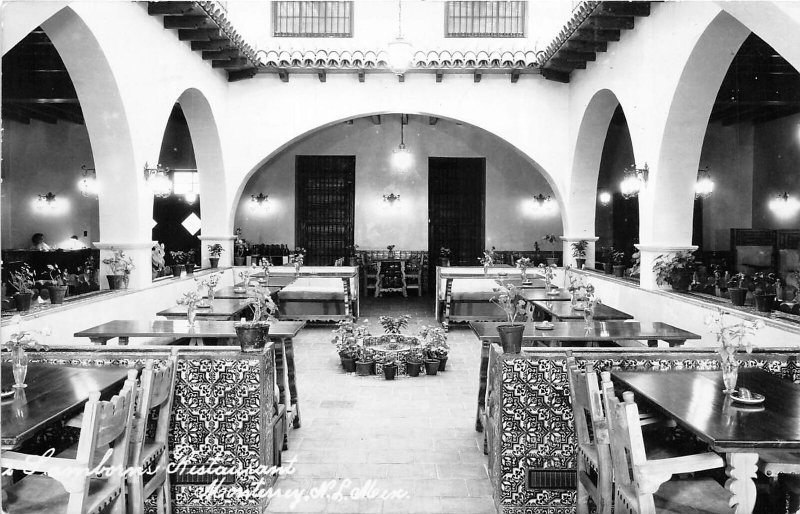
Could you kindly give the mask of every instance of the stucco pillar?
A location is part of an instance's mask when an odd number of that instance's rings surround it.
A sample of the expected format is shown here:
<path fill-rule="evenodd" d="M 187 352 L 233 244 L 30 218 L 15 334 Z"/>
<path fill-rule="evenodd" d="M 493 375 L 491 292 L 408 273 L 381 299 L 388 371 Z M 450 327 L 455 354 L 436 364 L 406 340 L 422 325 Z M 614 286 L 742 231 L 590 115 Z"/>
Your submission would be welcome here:
<path fill-rule="evenodd" d="M 653 270 L 653 265 L 660 255 L 666 258 L 672 257 L 675 253 L 685 251 L 694 251 L 699 247 L 692 245 L 680 246 L 670 245 L 648 244 L 636 244 L 635 246 L 640 252 L 640 288 L 650 290 L 670 288 L 670 285 L 658 286 L 656 282 L 656 276 Z"/>
<path fill-rule="evenodd" d="M 112 274 L 111 267 L 107 264 L 103 263 L 104 260 L 112 257 L 115 250 L 119 250 L 132 259 L 134 267 L 129 276 L 128 288 L 135 289 L 139 289 L 148 286 L 152 281 L 152 247 L 158 242 L 152 241 L 128 242 L 113 242 L 104 241 L 100 242 L 93 242 L 94 246 L 100 250 L 99 279 L 101 289 L 109 289 L 106 275 Z"/>
<path fill-rule="evenodd" d="M 204 268 L 211 264 L 208 261 L 210 255 L 208 249 L 209 245 L 219 244 L 225 249 L 220 256 L 220 259 L 218 265 L 221 267 L 226 267 L 231 266 L 233 254 L 233 241 L 236 237 L 233 235 L 202 235 L 198 237 L 201 241 L 201 261 L 200 265 Z"/>
<path fill-rule="evenodd" d="M 574 235 L 565 235 L 560 237 L 563 243 L 563 257 L 564 265 L 569 265 L 573 267 L 577 267 L 576 259 L 572 254 L 572 243 L 583 240 L 588 242 L 585 259 L 586 259 L 585 265 L 587 269 L 594 269 L 595 251 L 595 243 L 600 238 L 596 236 Z"/>

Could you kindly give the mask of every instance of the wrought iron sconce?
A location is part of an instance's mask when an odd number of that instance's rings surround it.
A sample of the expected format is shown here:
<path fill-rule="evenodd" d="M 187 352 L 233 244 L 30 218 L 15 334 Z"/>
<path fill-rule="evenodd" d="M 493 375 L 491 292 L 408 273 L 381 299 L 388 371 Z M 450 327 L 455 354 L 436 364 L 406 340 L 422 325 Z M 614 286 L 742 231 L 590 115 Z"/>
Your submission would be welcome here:
<path fill-rule="evenodd" d="M 793 216 L 800 208 L 800 202 L 795 198 L 788 194 L 788 192 L 784 192 L 783 194 L 779 194 L 769 202 L 769 208 L 777 215 L 783 218 Z"/>
<path fill-rule="evenodd" d="M 645 188 L 648 180 L 649 170 L 647 163 L 646 162 L 643 168 L 636 168 L 636 164 L 633 164 L 625 170 L 625 176 L 620 185 L 621 192 L 624 198 L 629 199 L 637 196 L 641 190 Z"/>
<path fill-rule="evenodd" d="M 257 195 L 251 195 L 251 209 L 258 212 L 267 212 L 269 205 L 268 195 L 263 194 L 262 192 Z"/>
<path fill-rule="evenodd" d="M 393 206 L 395 202 L 399 201 L 401 195 L 397 194 L 391 193 L 389 194 L 384 194 L 383 197 L 383 201 L 388 203 Z"/>
<path fill-rule="evenodd" d="M 144 177 L 148 185 L 155 196 L 162 198 L 168 197 L 172 192 L 172 182 L 169 177 L 169 168 L 162 167 L 159 163 L 156 168 L 149 168 L 147 163 L 145 163 L 144 170 Z"/>
<path fill-rule="evenodd" d="M 706 168 L 698 170 L 698 176 L 695 188 L 695 198 L 708 198 L 713 192 L 715 184 L 710 174 L 708 166 Z"/>
<path fill-rule="evenodd" d="M 97 195 L 97 191 L 96 170 L 93 168 L 88 168 L 84 165 L 81 166 L 82 176 L 78 183 L 78 187 L 80 192 L 83 197 L 88 197 L 93 195 Z"/>
<path fill-rule="evenodd" d="M 38 195 L 38 201 L 37 206 L 39 210 L 51 209 L 52 210 L 56 208 L 56 195 L 51 192 L 49 192 L 44 195 Z"/>

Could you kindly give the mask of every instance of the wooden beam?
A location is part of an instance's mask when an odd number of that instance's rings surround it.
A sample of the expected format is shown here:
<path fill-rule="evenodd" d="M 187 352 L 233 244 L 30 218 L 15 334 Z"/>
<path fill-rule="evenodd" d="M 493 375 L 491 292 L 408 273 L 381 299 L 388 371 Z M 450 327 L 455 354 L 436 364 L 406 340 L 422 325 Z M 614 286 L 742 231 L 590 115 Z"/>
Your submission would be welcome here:
<path fill-rule="evenodd" d="M 287 70 L 283 69 L 278 72 L 278 75 L 281 81 L 287 83 L 289 82 L 289 74 Z"/>
<path fill-rule="evenodd" d="M 71 110 L 71 109 L 63 107 L 58 104 L 41 104 L 47 106 L 47 111 L 50 111 L 54 115 L 76 124 L 80 125 L 84 125 L 85 121 L 80 111 Z"/>
<path fill-rule="evenodd" d="M 191 49 L 194 51 L 215 51 L 233 49 L 235 48 L 227 38 L 223 39 L 216 39 L 208 41 L 191 41 Z"/>
<path fill-rule="evenodd" d="M 596 54 L 593 52 L 582 52 L 564 49 L 562 47 L 555 55 L 555 57 L 560 58 L 566 59 L 568 61 L 583 62 L 596 60 Z"/>
<path fill-rule="evenodd" d="M 176 16 L 165 16 L 163 19 L 163 24 L 165 29 L 194 29 L 215 27 L 217 25 L 208 16 L 186 16 L 178 15 Z"/>
<path fill-rule="evenodd" d="M 376 125 L 381 125 L 381 115 L 371 115 L 370 118 L 373 124 Z"/>
<path fill-rule="evenodd" d="M 318 76 L 318 78 L 321 83 L 325 83 L 327 75 L 325 70 L 319 70 L 317 74 Z"/>
<path fill-rule="evenodd" d="M 476 71 L 475 70 L 473 77 L 474 83 L 478 83 L 481 81 L 482 75 L 480 72 Z"/>
<path fill-rule="evenodd" d="M 443 73 L 440 71 L 436 71 L 435 76 L 436 83 L 441 83 L 443 79 Z"/>
<path fill-rule="evenodd" d="M 228 76 L 228 81 L 231 82 L 253 78 L 257 73 L 257 68 L 245 68 L 245 69 L 229 71 Z"/>
<path fill-rule="evenodd" d="M 800 106 L 788 106 L 784 107 L 779 107 L 772 109 L 768 109 L 759 114 L 753 116 L 751 121 L 755 124 L 763 123 L 769 121 L 788 116 L 793 115 L 800 111 Z"/>
<path fill-rule="evenodd" d="M 360 83 L 364 83 L 365 81 L 365 71 L 361 70 L 359 71 L 358 72 L 358 80 Z"/>
<path fill-rule="evenodd" d="M 159 15 L 182 14 L 188 13 L 194 11 L 194 2 L 180 1 L 160 1 L 156 2 L 148 2 L 148 15 Z"/>
<path fill-rule="evenodd" d="M 592 29 L 577 29 L 574 34 L 575 39 L 593 41 L 619 41 L 620 37 L 620 30 Z"/>
<path fill-rule="evenodd" d="M 216 60 L 237 58 L 242 56 L 240 51 L 238 48 L 229 49 L 212 51 L 202 51 L 202 58 L 205 60 Z"/>
<path fill-rule="evenodd" d="M 570 39 L 566 41 L 562 47 L 569 50 L 584 52 L 607 52 L 607 42 L 603 41 L 586 41 Z"/>
<path fill-rule="evenodd" d="M 433 126 L 437 124 L 439 120 L 439 118 L 438 117 L 430 116 L 429 115 L 428 120 L 429 125 Z"/>
<path fill-rule="evenodd" d="M 219 39 L 224 36 L 218 28 L 203 28 L 199 29 L 179 29 L 178 34 L 179 41 L 202 41 L 215 39 Z"/>
<path fill-rule="evenodd" d="M 558 82 L 565 83 L 570 83 L 570 73 L 568 72 L 553 69 L 543 68 L 541 70 L 541 74 L 545 79 Z"/>
<path fill-rule="evenodd" d="M 517 83 L 519 79 L 520 75 L 520 74 L 519 70 L 512 70 L 511 75 L 511 83 Z"/>
<path fill-rule="evenodd" d="M 634 29 L 634 17 L 624 17 L 610 16 L 606 17 L 600 16 L 590 16 L 581 24 L 581 28 L 609 29 L 630 30 Z"/>
<path fill-rule="evenodd" d="M 212 68 L 236 68 L 245 66 L 248 64 L 248 60 L 243 57 L 242 58 L 238 58 L 223 60 L 212 60 Z"/>
<path fill-rule="evenodd" d="M 405 81 L 405 75 L 403 74 L 399 74 L 398 76 L 398 80 L 400 83 L 404 83 Z"/>

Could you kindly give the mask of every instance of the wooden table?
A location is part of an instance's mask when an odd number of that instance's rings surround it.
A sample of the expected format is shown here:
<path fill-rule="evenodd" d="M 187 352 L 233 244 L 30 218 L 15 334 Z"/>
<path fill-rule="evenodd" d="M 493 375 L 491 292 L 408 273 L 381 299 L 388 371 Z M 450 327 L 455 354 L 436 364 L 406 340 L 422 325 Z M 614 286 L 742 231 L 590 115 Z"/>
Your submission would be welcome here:
<path fill-rule="evenodd" d="M 571 303 L 562 301 L 535 301 L 532 302 L 535 309 L 542 312 L 548 317 L 554 321 L 571 321 L 584 319 L 584 310 L 573 309 Z M 633 316 L 604 304 L 598 303 L 595 307 L 594 321 L 624 320 L 633 319 Z"/>
<path fill-rule="evenodd" d="M 701 336 L 660 322 L 628 322 L 620 321 L 594 322 L 593 329 L 587 330 L 584 322 L 553 322 L 553 330 L 536 330 L 533 323 L 526 323 L 523 335 L 523 346 L 534 346 L 538 343 L 550 346 L 561 346 L 565 343 L 572 346 L 598 342 L 616 343 L 621 346 L 639 346 L 638 340 L 648 340 L 648 346 L 656 347 L 658 340 L 666 341 L 670 347 L 682 345 L 687 339 L 700 339 Z M 475 430 L 482 431 L 481 411 L 485 403 L 489 355 L 489 348 L 492 343 L 501 343 L 496 326 L 507 323 L 493 322 L 470 322 L 470 326 L 481 342 L 481 358 L 479 380 L 478 411 Z"/>
<path fill-rule="evenodd" d="M 117 337 L 120 345 L 127 345 L 130 337 L 188 337 L 218 340 L 237 338 L 233 321 L 205 321 L 197 319 L 194 327 L 190 328 L 187 321 L 181 320 L 116 320 L 74 333 L 74 337 L 88 337 L 94 344 L 105 344 L 108 340 Z M 279 391 L 279 403 L 285 404 L 285 392 L 288 386 L 293 415 L 293 426 L 300 429 L 300 422 L 293 345 L 293 339 L 306 323 L 302 321 L 275 321 L 270 323 L 269 337 L 276 344 L 276 372 L 281 378 L 277 380 Z M 284 377 L 288 383 L 284 384 Z"/>
<path fill-rule="evenodd" d="M 216 299 L 215 297 L 209 308 L 197 308 L 197 318 L 209 320 L 238 320 L 249 307 L 248 302 L 242 299 Z M 187 315 L 187 305 L 176 305 L 167 309 L 158 312 L 157 315 L 173 319 L 185 319 Z"/>
<path fill-rule="evenodd" d="M 756 497 L 755 478 L 759 450 L 800 450 L 800 386 L 778 376 L 759 369 L 748 368 L 739 371 L 737 385 L 765 395 L 765 402 L 760 406 L 754 407 L 737 404 L 724 394 L 721 371 L 612 371 L 612 378 L 622 386 L 645 399 L 710 446 L 713 450 L 725 454 L 728 465 L 725 473 L 730 477 L 725 486 L 732 493 L 731 504 L 736 504 L 735 513 L 750 513 L 753 509 Z"/>
<path fill-rule="evenodd" d="M 554 293 L 549 294 L 543 289 L 523 289 L 519 294 L 529 303 L 537 301 L 566 302 L 571 300 L 571 294 L 567 291 L 563 289 L 559 289 L 556 291 L 550 290 Z"/>
<path fill-rule="evenodd" d="M 273 278 L 279 279 L 280 283 L 285 286 L 296 278 L 301 277 L 337 278 L 342 279 L 345 298 L 346 313 L 352 312 L 357 319 L 360 315 L 359 286 L 359 266 L 301 266 L 297 269 L 292 265 L 285 266 L 270 266 L 269 271 L 268 285 Z M 265 278 L 262 270 L 250 275 L 251 279 Z"/>
<path fill-rule="evenodd" d="M 101 368 L 77 367 L 36 363 L 30 363 L 26 379 L 27 388 L 16 390 L 15 396 L 3 400 L 0 406 L 0 432 L 2 432 L 2 449 L 14 449 L 49 424 L 69 415 L 77 413 L 88 399 L 90 391 L 99 391 L 105 397 L 120 389 L 127 376 L 127 369 L 106 367 Z M 10 388 L 13 383 L 12 365 L 4 362 L 2 366 L 2 389 Z"/>
<path fill-rule="evenodd" d="M 236 287 L 232 286 L 227 286 L 215 291 L 214 295 L 215 299 L 244 299 L 248 298 L 247 290 L 241 291 L 242 290 L 236 291 Z M 266 286 L 271 294 L 281 290 L 283 286 Z M 202 295 L 207 298 L 207 292 Z M 263 289 L 264 286 L 259 286 Z"/>

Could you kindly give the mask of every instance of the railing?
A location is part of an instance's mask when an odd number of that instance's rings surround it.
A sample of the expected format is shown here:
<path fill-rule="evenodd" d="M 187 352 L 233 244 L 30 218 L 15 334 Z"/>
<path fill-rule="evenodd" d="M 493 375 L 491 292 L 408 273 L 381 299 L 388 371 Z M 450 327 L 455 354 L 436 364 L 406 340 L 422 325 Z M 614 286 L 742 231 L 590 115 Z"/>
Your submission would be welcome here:
<path fill-rule="evenodd" d="M 353 19 L 353 1 L 276 1 L 272 3 L 273 15 L 273 36 L 278 37 L 352 37 Z"/>
<path fill-rule="evenodd" d="M 526 1 L 447 1 L 445 5 L 445 37 L 481 37 L 500 38 L 525 37 L 526 13 Z"/>

